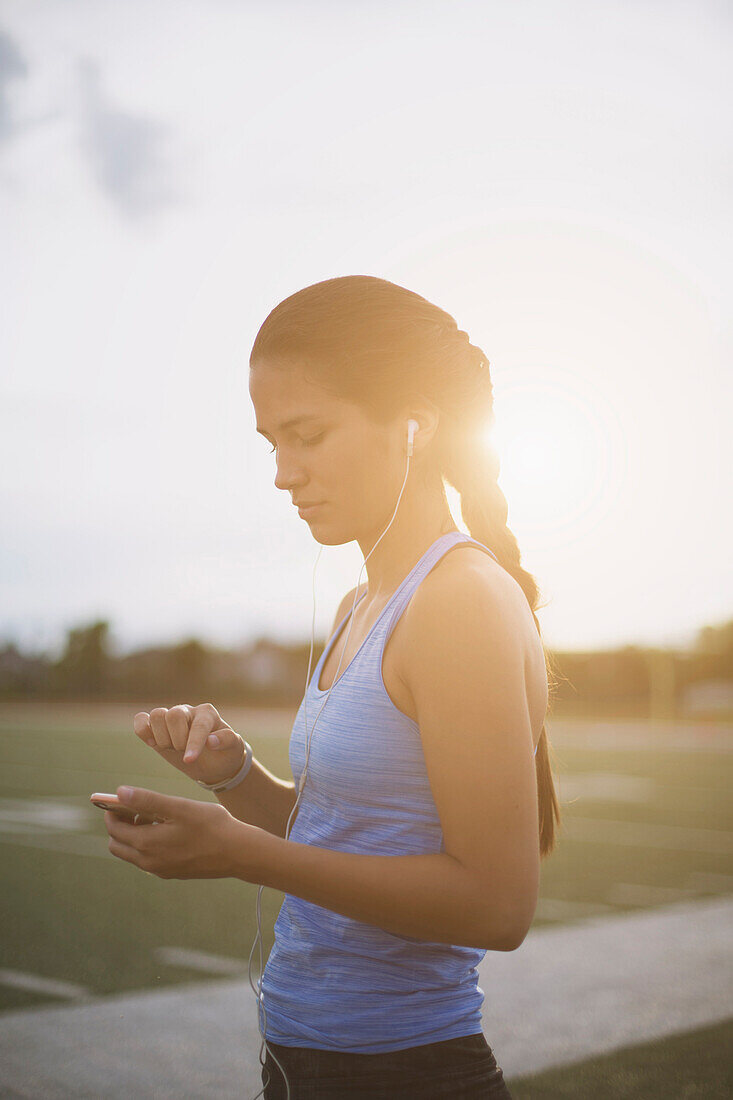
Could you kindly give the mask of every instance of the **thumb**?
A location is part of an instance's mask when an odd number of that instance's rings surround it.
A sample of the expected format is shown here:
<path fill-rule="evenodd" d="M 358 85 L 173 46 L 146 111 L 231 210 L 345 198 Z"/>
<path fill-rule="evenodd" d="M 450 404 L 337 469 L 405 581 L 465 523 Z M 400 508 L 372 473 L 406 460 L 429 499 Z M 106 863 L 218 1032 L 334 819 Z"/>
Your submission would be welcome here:
<path fill-rule="evenodd" d="M 185 816 L 187 810 L 191 800 L 179 797 L 164 795 L 158 792 L 142 788 L 120 786 L 115 790 L 121 803 L 135 811 L 171 820 Z"/>
<path fill-rule="evenodd" d="M 240 736 L 233 730 L 228 727 L 218 729 L 209 734 L 206 740 L 206 747 L 221 750 L 231 748 L 241 740 Z"/>

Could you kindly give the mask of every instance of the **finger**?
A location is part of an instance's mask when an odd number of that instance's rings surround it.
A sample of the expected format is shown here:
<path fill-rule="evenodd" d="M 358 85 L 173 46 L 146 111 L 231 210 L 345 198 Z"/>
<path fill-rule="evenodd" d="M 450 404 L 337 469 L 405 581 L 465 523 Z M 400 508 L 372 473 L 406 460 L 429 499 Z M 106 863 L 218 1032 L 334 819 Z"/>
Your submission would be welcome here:
<path fill-rule="evenodd" d="M 219 751 L 230 749 L 238 745 L 243 746 L 244 742 L 242 737 L 228 726 L 223 726 L 212 731 L 208 736 L 206 740 L 206 747 Z"/>
<path fill-rule="evenodd" d="M 164 820 L 173 820 L 188 817 L 192 808 L 200 805 L 197 801 L 176 796 L 164 795 L 158 792 L 142 788 L 119 786 L 116 790 L 116 794 L 125 808 Z M 146 829 L 154 826 L 133 826 L 137 834 L 142 835 Z"/>
<path fill-rule="evenodd" d="M 174 749 L 181 752 L 185 749 L 189 735 L 189 728 L 195 709 L 185 703 L 168 709 L 165 716 L 168 733 Z"/>
<path fill-rule="evenodd" d="M 139 866 L 140 855 L 139 851 L 133 848 L 111 836 L 108 845 L 109 850 L 114 856 L 137 866 Z"/>
<path fill-rule="evenodd" d="M 154 747 L 157 743 L 150 724 L 150 715 L 146 712 L 138 712 L 133 718 L 133 726 L 135 734 L 149 746 Z"/>
<path fill-rule="evenodd" d="M 109 810 L 105 812 L 104 818 L 105 826 L 109 835 L 117 840 L 126 844 L 132 847 L 139 847 L 139 827 L 135 825 L 132 816 L 127 820 L 122 819 L 117 813 Z"/>
<path fill-rule="evenodd" d="M 220 726 L 222 721 L 216 709 L 212 704 L 202 704 L 194 709 L 194 717 L 188 735 L 188 741 L 184 758 L 184 762 L 190 762 L 196 759 L 206 743 L 208 737 L 212 730 Z"/>
<path fill-rule="evenodd" d="M 173 746 L 169 733 L 166 720 L 166 708 L 154 708 L 150 713 L 150 723 L 157 747 L 160 749 L 171 749 Z"/>
<path fill-rule="evenodd" d="M 117 807 L 112 810 L 106 810 L 104 816 L 105 825 L 119 821 L 126 822 L 132 824 L 134 817 L 134 811 L 123 810 L 122 807 Z"/>

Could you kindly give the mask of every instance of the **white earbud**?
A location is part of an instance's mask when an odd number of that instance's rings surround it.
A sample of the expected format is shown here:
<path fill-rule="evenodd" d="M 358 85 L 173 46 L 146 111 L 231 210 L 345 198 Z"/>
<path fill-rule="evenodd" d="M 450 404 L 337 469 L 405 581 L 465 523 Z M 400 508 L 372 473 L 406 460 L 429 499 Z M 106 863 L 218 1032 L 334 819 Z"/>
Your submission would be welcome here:
<path fill-rule="evenodd" d="M 414 435 L 419 429 L 419 425 L 417 421 L 413 419 L 409 419 L 407 422 L 408 431 L 407 450 L 407 456 L 411 458 L 414 448 Z"/>

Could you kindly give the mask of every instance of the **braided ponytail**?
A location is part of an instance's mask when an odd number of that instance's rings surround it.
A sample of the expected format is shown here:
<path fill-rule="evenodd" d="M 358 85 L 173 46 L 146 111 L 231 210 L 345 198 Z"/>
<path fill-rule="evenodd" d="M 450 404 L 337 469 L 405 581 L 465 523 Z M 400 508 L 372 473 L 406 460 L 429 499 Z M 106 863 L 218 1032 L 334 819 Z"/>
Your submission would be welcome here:
<path fill-rule="evenodd" d="M 533 576 L 521 566 L 521 556 L 516 537 L 507 525 L 508 504 L 498 482 L 500 459 L 493 444 L 487 440 L 485 429 L 494 422 L 491 382 L 488 373 L 488 361 L 480 350 L 470 345 L 469 359 L 481 358 L 480 369 L 484 372 L 478 382 L 482 400 L 471 403 L 472 416 L 467 415 L 463 424 L 456 423 L 451 434 L 448 427 L 440 445 L 443 478 L 460 494 L 462 516 L 471 536 L 493 551 L 500 565 L 508 571 L 521 587 L 527 599 L 537 630 L 541 637 L 540 625 L 535 611 L 538 605 L 539 589 Z M 560 822 L 560 807 L 554 785 L 549 753 L 551 746 L 543 723 L 535 760 L 537 778 L 541 857 L 549 855 L 554 848 L 556 824 Z M 555 673 L 550 653 L 543 644 L 548 682 L 551 689 L 556 686 Z M 475 411 L 478 404 L 481 408 L 477 420 Z"/>

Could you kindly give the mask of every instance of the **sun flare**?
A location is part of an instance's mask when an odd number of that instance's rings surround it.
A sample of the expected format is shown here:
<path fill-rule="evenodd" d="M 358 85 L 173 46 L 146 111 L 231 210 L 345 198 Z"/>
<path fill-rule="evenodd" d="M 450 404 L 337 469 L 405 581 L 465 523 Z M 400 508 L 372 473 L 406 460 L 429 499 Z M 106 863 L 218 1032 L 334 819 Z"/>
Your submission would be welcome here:
<path fill-rule="evenodd" d="M 548 367 L 542 371 L 508 372 L 507 382 L 495 385 L 495 424 L 487 435 L 497 449 L 501 464 L 498 481 L 507 499 L 511 530 L 544 542 L 563 543 L 596 526 L 616 496 L 625 472 L 625 451 L 620 421 L 606 395 L 594 389 L 588 380 L 572 372 Z"/>

